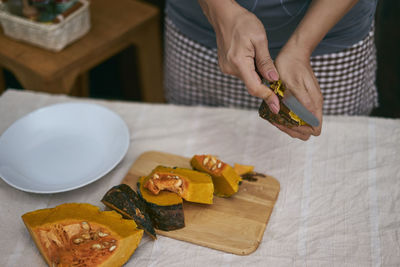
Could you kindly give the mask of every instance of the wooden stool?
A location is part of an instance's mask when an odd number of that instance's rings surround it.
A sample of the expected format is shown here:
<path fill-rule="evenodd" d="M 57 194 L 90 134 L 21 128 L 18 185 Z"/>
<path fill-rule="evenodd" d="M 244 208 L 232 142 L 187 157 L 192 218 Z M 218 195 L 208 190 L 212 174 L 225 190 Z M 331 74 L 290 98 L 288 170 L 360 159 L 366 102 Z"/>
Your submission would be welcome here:
<path fill-rule="evenodd" d="M 88 96 L 88 71 L 92 68 L 131 45 L 137 48 L 137 55 L 141 93 L 143 101 L 150 102 L 164 102 L 164 97 L 162 83 L 162 58 L 159 13 L 158 9 L 148 4 L 132 0 L 120 0 L 116 1 L 100 0 L 91 1 L 91 29 L 87 35 L 58 52 L 52 52 L 24 43 L 15 41 L 5 36 L 0 31 L 0 66 L 9 70 L 13 73 L 25 89 L 39 91 L 84 96 Z M 0 94 L 5 88 L 2 68 L 0 70 Z"/>

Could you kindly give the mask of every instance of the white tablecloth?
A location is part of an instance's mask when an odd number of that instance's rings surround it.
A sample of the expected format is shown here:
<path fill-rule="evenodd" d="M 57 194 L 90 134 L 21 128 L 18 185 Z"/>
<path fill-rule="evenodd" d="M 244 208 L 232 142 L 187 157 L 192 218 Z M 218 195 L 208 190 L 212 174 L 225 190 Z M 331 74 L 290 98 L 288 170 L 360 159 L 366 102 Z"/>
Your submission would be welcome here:
<path fill-rule="evenodd" d="M 0 179 L 0 266 L 46 266 L 20 218 L 23 213 L 41 208 L 52 207 L 65 202 L 87 202 L 104 208 L 100 200 L 107 190 L 120 182 L 138 156 L 147 150 L 158 150 L 189 157 L 199 153 L 215 154 L 228 163 L 238 162 L 255 165 L 256 170 L 276 177 L 281 185 L 281 192 L 260 245 L 255 252 L 247 256 L 239 256 L 160 236 L 155 242 L 145 235 L 127 266 L 400 266 L 400 120 L 396 120 L 361 117 L 324 117 L 322 135 L 306 142 L 292 139 L 258 117 L 258 112 L 223 108 L 183 107 L 169 105 L 89 100 L 22 91 L 8 90 L 0 98 L 0 134 L 19 118 L 38 108 L 55 103 L 70 101 L 88 101 L 103 105 L 118 113 L 126 122 L 131 133 L 130 146 L 127 155 L 117 167 L 103 178 L 82 188 L 68 192 L 48 195 L 27 193 L 14 189 Z"/>

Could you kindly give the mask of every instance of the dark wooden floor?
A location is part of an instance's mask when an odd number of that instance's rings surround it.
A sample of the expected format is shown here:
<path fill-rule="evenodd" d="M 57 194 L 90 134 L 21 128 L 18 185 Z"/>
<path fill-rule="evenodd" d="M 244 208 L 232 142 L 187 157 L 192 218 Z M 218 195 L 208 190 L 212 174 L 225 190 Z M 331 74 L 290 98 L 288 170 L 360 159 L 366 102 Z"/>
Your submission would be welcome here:
<path fill-rule="evenodd" d="M 399 28 L 400 22 L 400 17 L 398 13 L 400 9 L 400 1 L 396 0 L 380 0 L 378 4 L 376 15 L 376 41 L 378 61 L 377 79 L 376 83 L 379 91 L 379 99 L 380 107 L 373 111 L 373 116 L 396 118 L 400 118 L 400 32 Z M 141 97 L 139 92 L 136 72 L 138 68 L 134 65 L 135 59 L 135 49 L 131 47 L 100 65 L 93 69 L 90 73 L 90 96 L 94 98 L 113 99 L 141 101 Z M 12 74 L 6 71 L 5 75 L 7 84 L 7 87 L 17 88 L 21 87 Z M 165 4 L 164 1 L 154 0 L 145 1 L 155 5 L 163 10 Z"/>

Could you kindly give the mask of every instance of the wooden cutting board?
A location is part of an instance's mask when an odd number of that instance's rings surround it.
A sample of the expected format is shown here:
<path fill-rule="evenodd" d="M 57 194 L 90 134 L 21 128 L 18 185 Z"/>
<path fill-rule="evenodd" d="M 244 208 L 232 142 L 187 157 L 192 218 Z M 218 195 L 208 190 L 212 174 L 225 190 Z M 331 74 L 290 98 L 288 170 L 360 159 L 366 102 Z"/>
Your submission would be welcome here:
<path fill-rule="evenodd" d="M 274 178 L 270 176 L 260 177 L 255 181 L 250 181 L 244 180 L 240 187 L 239 191 L 233 196 L 229 198 L 214 197 L 214 203 L 210 205 L 186 202 L 183 203 L 185 222 L 185 227 L 181 229 L 172 231 L 166 231 L 156 230 L 157 234 L 215 249 L 240 255 L 247 255 L 255 251 L 262 239 L 267 224 L 278 196 L 280 188 L 279 182 Z M 122 182 L 127 184 L 136 190 L 136 183 L 139 177 L 149 174 L 156 166 L 161 165 L 172 167 L 176 167 L 191 168 L 190 163 L 190 159 L 181 156 L 155 151 L 150 151 L 142 154 L 134 163 Z"/>

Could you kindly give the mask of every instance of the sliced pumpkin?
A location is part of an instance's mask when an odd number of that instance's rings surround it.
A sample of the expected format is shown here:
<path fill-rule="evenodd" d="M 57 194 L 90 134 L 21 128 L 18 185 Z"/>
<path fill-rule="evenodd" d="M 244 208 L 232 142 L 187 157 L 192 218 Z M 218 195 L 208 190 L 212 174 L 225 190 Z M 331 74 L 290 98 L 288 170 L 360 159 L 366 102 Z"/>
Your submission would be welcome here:
<path fill-rule="evenodd" d="M 100 211 L 99 208 L 90 204 L 80 203 L 68 203 L 54 207 L 56 208 L 41 209 L 24 214 L 22 218 L 34 241 L 40 252 L 49 266 L 102 266 L 107 267 L 122 266 L 131 256 L 138 246 L 143 235 L 143 230 L 138 229 L 134 221 L 123 219 L 121 215 L 114 211 Z"/>
<path fill-rule="evenodd" d="M 233 167 L 236 173 L 240 176 L 248 173 L 253 172 L 254 168 L 254 166 L 250 165 L 246 165 L 242 164 L 234 163 L 234 165 Z"/>
<path fill-rule="evenodd" d="M 153 226 L 152 222 L 146 210 L 146 205 L 144 202 L 131 187 L 125 184 L 121 184 L 116 186 L 115 186 L 108 190 L 101 200 L 103 204 L 112 209 L 123 215 L 123 217 L 131 219 L 135 221 L 139 228 L 143 229 L 144 231 L 154 239 L 156 239 L 156 233 Z"/>
<path fill-rule="evenodd" d="M 211 176 L 209 174 L 185 168 L 171 168 L 162 166 L 158 166 L 144 186 L 146 188 L 155 195 L 157 195 L 163 190 L 167 190 L 176 193 L 187 201 L 205 204 L 213 204 L 213 197 L 214 187 Z"/>
<path fill-rule="evenodd" d="M 221 197 L 229 197 L 236 193 L 239 188 L 239 183 L 243 180 L 235 171 L 230 165 L 220 160 L 216 157 L 211 155 L 194 155 L 190 162 L 192 167 L 196 170 L 210 174 L 212 178 L 214 186 L 214 194 Z"/>
<path fill-rule="evenodd" d="M 168 191 L 164 190 L 160 191 L 158 195 L 156 195 L 151 192 L 144 186 L 153 175 L 155 172 L 162 171 L 164 167 L 157 167 L 147 176 L 140 177 L 137 186 L 137 192 L 139 196 L 144 200 L 146 204 L 147 210 L 152 221 L 154 228 L 162 230 L 167 231 L 179 229 L 185 227 L 184 219 L 182 199 L 179 195 L 173 192 Z"/>
<path fill-rule="evenodd" d="M 269 108 L 265 101 L 262 101 L 259 110 L 259 116 L 267 120 L 272 123 L 275 123 L 289 127 L 295 127 L 303 125 L 309 125 L 299 117 L 285 105 L 282 101 L 286 87 L 284 83 L 280 80 L 270 83 L 270 87 L 278 97 L 280 105 L 280 111 L 276 114 L 272 113 Z"/>

